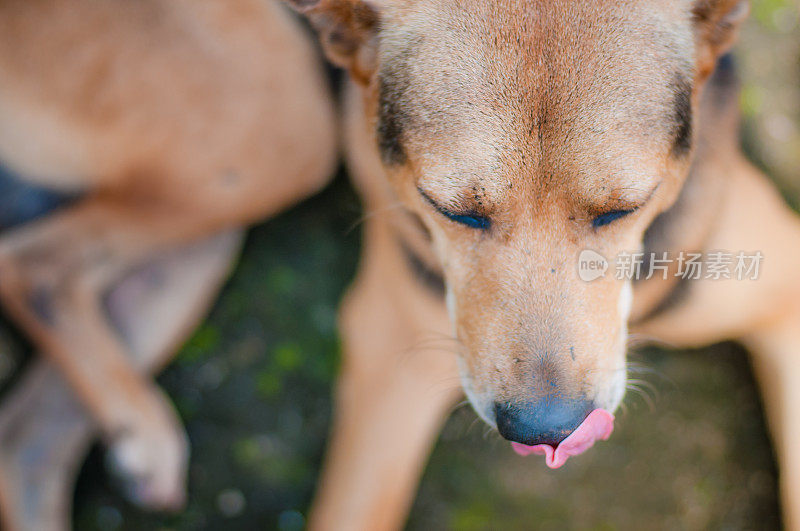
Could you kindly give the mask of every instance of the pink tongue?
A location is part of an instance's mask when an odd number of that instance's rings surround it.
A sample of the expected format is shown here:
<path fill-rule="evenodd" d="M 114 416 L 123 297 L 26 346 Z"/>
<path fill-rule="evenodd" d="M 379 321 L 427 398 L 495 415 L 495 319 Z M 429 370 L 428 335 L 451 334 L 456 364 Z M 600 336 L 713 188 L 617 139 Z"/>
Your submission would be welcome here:
<path fill-rule="evenodd" d="M 541 444 L 534 446 L 530 446 L 515 442 L 510 443 L 515 452 L 523 457 L 531 454 L 540 455 L 545 455 L 547 466 L 553 469 L 557 469 L 567 462 L 569 457 L 578 455 L 589 449 L 597 439 L 608 440 L 613 430 L 614 415 L 602 409 L 595 409 L 576 430 L 554 448 L 546 444 Z"/>

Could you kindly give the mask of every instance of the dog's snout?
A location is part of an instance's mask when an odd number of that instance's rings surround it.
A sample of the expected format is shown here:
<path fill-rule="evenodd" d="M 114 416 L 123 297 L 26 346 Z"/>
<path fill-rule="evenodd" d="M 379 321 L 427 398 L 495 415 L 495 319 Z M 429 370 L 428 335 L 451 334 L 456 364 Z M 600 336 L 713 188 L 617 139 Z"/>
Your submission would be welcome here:
<path fill-rule="evenodd" d="M 494 407 L 497 427 L 499 432 L 505 439 L 527 445 L 547 444 L 555 447 L 575 430 L 584 421 L 594 408 L 593 402 L 585 399 L 572 399 L 547 397 L 533 403 L 520 404 L 512 402 L 497 402 Z"/>

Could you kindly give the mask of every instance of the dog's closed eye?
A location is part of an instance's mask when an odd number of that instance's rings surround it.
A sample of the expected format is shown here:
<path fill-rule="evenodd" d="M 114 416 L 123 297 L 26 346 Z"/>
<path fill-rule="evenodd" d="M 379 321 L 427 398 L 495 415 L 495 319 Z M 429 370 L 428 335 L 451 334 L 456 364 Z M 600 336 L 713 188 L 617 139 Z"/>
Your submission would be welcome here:
<path fill-rule="evenodd" d="M 455 222 L 471 228 L 485 230 L 491 226 L 491 222 L 489 218 L 476 212 L 454 212 L 440 205 L 436 202 L 426 193 L 422 189 L 418 189 L 423 198 L 436 210 L 442 215 Z"/>
<path fill-rule="evenodd" d="M 596 228 L 602 227 L 610 224 L 615 221 L 632 213 L 637 209 L 628 209 L 626 210 L 617 210 L 604 213 L 595 217 L 592 222 L 593 227 Z"/>
<path fill-rule="evenodd" d="M 469 227 L 479 229 L 487 229 L 490 225 L 490 220 L 483 216 L 476 214 L 468 213 L 470 214 L 458 214 L 444 210 L 440 210 L 441 213 L 451 220 Z"/>

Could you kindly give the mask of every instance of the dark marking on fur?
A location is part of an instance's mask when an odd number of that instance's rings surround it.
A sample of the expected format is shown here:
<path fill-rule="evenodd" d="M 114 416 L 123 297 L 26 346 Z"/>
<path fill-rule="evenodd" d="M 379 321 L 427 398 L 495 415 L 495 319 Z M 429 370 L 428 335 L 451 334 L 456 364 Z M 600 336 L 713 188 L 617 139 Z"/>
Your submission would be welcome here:
<path fill-rule="evenodd" d="M 639 324 L 656 319 L 681 306 L 684 302 L 688 300 L 691 295 L 691 288 L 692 280 L 680 278 L 677 282 L 672 285 L 670 289 L 656 306 L 643 316 L 636 320 L 635 324 Z"/>
<path fill-rule="evenodd" d="M 364 2 L 358 2 L 353 7 L 353 19 L 360 31 L 367 32 L 372 32 L 377 30 L 380 25 L 380 16 L 374 7 Z"/>
<path fill-rule="evenodd" d="M 350 56 L 355 54 L 358 50 L 361 43 L 360 39 L 352 34 L 349 28 L 342 25 L 335 25 L 327 35 L 327 41 L 329 46 L 334 50 L 337 55 L 344 56 Z"/>
<path fill-rule="evenodd" d="M 421 258 L 403 241 L 399 240 L 400 247 L 412 272 L 419 282 L 433 294 L 440 298 L 444 298 L 446 291 L 446 287 L 444 279 L 441 273 L 431 267 Z"/>
<path fill-rule="evenodd" d="M 383 162 L 388 165 L 398 165 L 406 162 L 407 156 L 402 140 L 404 130 L 407 120 L 403 111 L 401 101 L 403 93 L 402 84 L 397 79 L 391 78 L 385 74 L 381 74 L 379 82 L 379 108 L 377 130 L 377 140 Z"/>
<path fill-rule="evenodd" d="M 407 160 L 407 153 L 404 143 L 408 131 L 414 124 L 413 110 L 410 106 L 410 99 L 407 95 L 410 85 L 410 73 L 416 60 L 417 50 L 423 43 L 425 39 L 425 35 L 408 35 L 406 44 L 389 58 L 384 58 L 382 66 L 378 74 L 378 87 L 379 95 L 376 135 L 381 156 L 385 164 L 390 165 L 404 164 Z"/>
<path fill-rule="evenodd" d="M 698 168 L 706 149 L 708 133 L 699 132 L 696 158 L 677 200 L 668 210 L 657 216 L 645 232 L 644 243 L 645 261 L 654 253 L 668 251 L 672 257 L 682 250 L 700 252 L 705 250 L 708 238 L 718 217 L 714 213 L 719 211 L 724 200 L 723 190 L 712 176 Z M 731 108 L 738 113 L 738 77 L 733 57 L 729 54 L 720 58 L 705 92 L 701 105 L 705 127 L 724 122 L 724 116 Z M 692 280 L 677 279 L 647 313 L 633 324 L 640 323 L 658 318 L 684 304 L 692 293 Z M 695 226 L 702 222 L 703 231 L 699 238 L 695 236 L 691 242 L 685 242 L 685 223 L 689 218 Z M 697 208 L 712 214 L 698 217 Z M 642 263 L 642 271 L 648 271 L 649 263 Z M 706 199 L 699 202 L 695 199 L 699 196 Z M 648 281 L 643 279 L 636 281 L 643 284 Z M 653 278 L 652 282 L 664 282 Z"/>
<path fill-rule="evenodd" d="M 30 308 L 38 319 L 43 323 L 49 326 L 53 325 L 55 321 L 54 299 L 52 291 L 46 288 L 39 287 L 33 290 L 29 297 L 28 302 Z"/>
<path fill-rule="evenodd" d="M 674 108 L 674 117 L 675 125 L 673 131 L 674 137 L 672 151 L 673 155 L 677 157 L 682 157 L 687 155 L 691 150 L 693 138 L 692 86 L 689 80 L 684 76 L 680 74 L 676 74 L 673 84 L 674 94 L 673 104 Z"/>
<path fill-rule="evenodd" d="M 696 173 L 691 171 L 677 200 L 670 208 L 656 217 L 646 230 L 643 239 L 644 248 L 640 271 L 646 272 L 651 270 L 653 257 L 664 252 L 673 252 L 681 247 L 680 236 L 680 231 L 676 231 L 676 226 L 679 226 L 680 220 L 683 216 L 687 215 L 686 210 L 687 193 L 691 188 Z M 638 275 L 633 278 L 634 285 L 647 282 L 646 275 Z"/>
<path fill-rule="evenodd" d="M 716 85 L 723 86 L 733 85 L 738 83 L 738 74 L 735 60 L 732 53 L 727 53 L 719 58 L 713 75 L 710 82 Z"/>
<path fill-rule="evenodd" d="M 740 82 L 737 67 L 733 55 L 729 53 L 721 57 L 718 61 L 714 72 L 709 80 L 705 95 L 713 95 L 709 102 L 719 112 L 733 105 L 738 107 L 738 99 L 740 87 Z"/>

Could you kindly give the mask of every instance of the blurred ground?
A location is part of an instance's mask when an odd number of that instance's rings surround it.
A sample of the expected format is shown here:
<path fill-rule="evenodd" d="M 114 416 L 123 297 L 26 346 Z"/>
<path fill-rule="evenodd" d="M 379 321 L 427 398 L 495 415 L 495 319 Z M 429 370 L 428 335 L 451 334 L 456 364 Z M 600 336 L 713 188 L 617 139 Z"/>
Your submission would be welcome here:
<path fill-rule="evenodd" d="M 323 194 L 251 231 L 241 263 L 209 318 L 159 381 L 175 401 L 191 438 L 190 506 L 179 516 L 146 515 L 125 503 L 105 477 L 100 450 L 94 450 L 83 470 L 76 491 L 75 523 L 78 530 L 153 529 L 301 529 L 318 473 L 330 417 L 330 392 L 339 357 L 335 320 L 336 303 L 355 272 L 359 242 L 359 203 L 343 176 Z M 629 394 L 613 438 L 555 472 L 548 470 L 540 459 L 519 459 L 495 433 L 488 433 L 468 407 L 458 409 L 447 424 L 433 454 L 411 514 L 409 529 L 776 529 L 779 525 L 774 466 L 756 391 L 743 350 L 727 344 L 696 352 L 672 352 L 650 349 L 633 356 L 637 364 L 648 368 L 644 395 Z M 771 174 L 793 204 L 800 205 L 800 7 L 788 0 L 757 0 L 737 54 L 744 74 L 745 144 L 755 161 Z M 22 355 L 21 341 L 0 323 L 0 350 L 12 355 L 0 358 L 0 381 Z"/>

